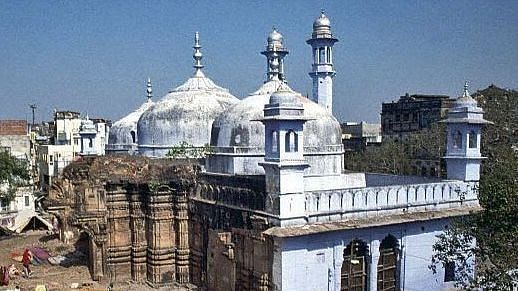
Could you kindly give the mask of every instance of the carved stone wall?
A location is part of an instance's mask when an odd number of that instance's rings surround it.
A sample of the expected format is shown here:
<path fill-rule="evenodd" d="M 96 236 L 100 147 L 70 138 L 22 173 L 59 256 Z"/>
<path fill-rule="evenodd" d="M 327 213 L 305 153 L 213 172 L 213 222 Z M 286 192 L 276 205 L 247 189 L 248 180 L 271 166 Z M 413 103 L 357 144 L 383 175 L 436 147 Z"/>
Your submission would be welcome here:
<path fill-rule="evenodd" d="M 82 161 L 65 170 L 64 174 L 52 188 L 48 206 L 65 223 L 64 232 L 85 231 L 89 234 L 90 269 L 95 280 L 146 282 L 153 286 L 190 283 L 202 287 L 226 286 L 224 290 L 271 290 L 272 241 L 261 233 L 269 226 L 268 214 L 264 212 L 264 181 L 262 177 L 244 178 L 200 175 L 197 164 L 182 163 L 178 164 L 173 161 L 151 160 L 140 157 L 125 158 L 115 157 L 102 157 L 97 160 Z M 113 169 L 109 159 L 115 159 L 122 164 Z"/>

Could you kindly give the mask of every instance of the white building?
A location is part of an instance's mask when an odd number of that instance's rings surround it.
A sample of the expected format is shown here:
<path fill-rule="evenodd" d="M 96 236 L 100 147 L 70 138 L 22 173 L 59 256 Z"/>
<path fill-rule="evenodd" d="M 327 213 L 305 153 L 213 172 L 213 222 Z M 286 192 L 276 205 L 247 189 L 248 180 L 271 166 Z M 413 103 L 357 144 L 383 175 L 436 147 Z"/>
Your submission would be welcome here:
<path fill-rule="evenodd" d="M 195 38 L 195 75 L 144 111 L 137 122 L 138 152 L 146 156 L 161 157 L 172 147 L 184 142 L 199 147 L 210 141 L 212 150 L 207 157 L 203 176 L 211 183 L 202 186 L 188 198 L 220 215 L 224 213 L 230 226 L 232 211 L 240 213 L 233 218 L 238 221 L 251 213 L 264 221 L 268 228 L 260 231 L 274 246 L 267 256 L 273 260 L 266 274 L 246 274 L 260 280 L 253 283 L 267 290 L 441 290 L 451 287 L 454 276 L 454 265 L 446 265 L 434 274 L 429 268 L 436 236 L 444 232 L 454 217 L 464 216 L 480 209 L 477 195 L 480 161 L 480 128 L 484 124 L 483 113 L 466 89 L 445 121 L 448 129 L 447 161 L 448 169 L 447 179 L 363 173 L 348 173 L 344 171 L 340 124 L 332 114 L 332 79 L 334 75 L 332 48 L 337 40 L 333 37 L 329 20 L 323 12 L 313 23 L 312 39 L 308 40 L 313 52 L 313 95 L 310 100 L 287 86 L 284 59 L 288 53 L 282 36 L 275 28 L 269 35 L 264 53 L 267 61 L 266 82 L 256 91 L 239 101 L 226 90 L 216 85 L 202 73 L 201 56 L 198 34 Z M 240 191 L 232 191 L 236 184 L 241 188 L 258 188 L 260 201 L 248 201 L 250 196 L 239 197 Z M 239 185 L 244 175 L 258 185 Z M 236 225 L 222 230 L 230 236 L 235 229 L 243 226 Z M 209 256 L 204 258 L 208 265 L 218 261 Z M 211 184 L 224 183 L 224 187 L 216 189 Z M 229 290 L 238 285 L 228 280 Z M 216 225 L 218 231 L 226 226 Z"/>

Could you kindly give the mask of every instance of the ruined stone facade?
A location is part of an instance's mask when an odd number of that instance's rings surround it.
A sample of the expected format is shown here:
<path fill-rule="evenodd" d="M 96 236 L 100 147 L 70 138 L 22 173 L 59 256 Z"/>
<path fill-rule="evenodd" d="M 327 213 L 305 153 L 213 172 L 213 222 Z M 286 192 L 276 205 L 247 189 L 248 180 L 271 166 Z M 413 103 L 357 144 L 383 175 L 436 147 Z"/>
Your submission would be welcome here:
<path fill-rule="evenodd" d="M 228 178 L 201 174 L 197 161 L 152 160 L 141 157 L 112 156 L 87 159 L 72 164 L 64 172 L 63 176 L 54 183 L 49 196 L 48 209 L 60 219 L 62 239 L 68 238 L 71 243 L 80 237 L 80 233 L 87 233 L 89 243 L 89 268 L 93 279 L 120 282 L 129 281 L 146 282 L 153 286 L 177 284 L 192 284 L 212 290 L 271 290 L 271 269 L 272 241 L 261 232 L 268 228 L 268 217 L 263 213 L 265 200 L 263 188 L 264 177 Z M 223 269 L 227 276 L 219 276 Z"/>

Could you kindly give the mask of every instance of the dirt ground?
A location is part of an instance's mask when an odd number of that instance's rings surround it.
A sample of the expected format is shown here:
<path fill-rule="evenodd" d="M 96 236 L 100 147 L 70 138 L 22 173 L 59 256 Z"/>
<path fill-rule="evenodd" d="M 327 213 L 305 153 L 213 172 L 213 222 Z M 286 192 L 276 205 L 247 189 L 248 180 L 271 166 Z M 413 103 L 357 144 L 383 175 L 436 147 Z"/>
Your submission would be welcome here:
<path fill-rule="evenodd" d="M 19 286 L 22 291 L 34 290 L 37 285 L 45 285 L 46 290 L 71 290 L 94 291 L 108 290 L 108 283 L 99 283 L 92 280 L 87 265 L 87 259 L 84 255 L 72 261 L 65 266 L 59 265 L 52 265 L 47 263 L 39 265 L 31 265 L 32 276 L 29 278 L 24 278 L 21 274 L 10 279 L 9 286 L 0 286 L 0 290 L 14 290 L 15 286 Z M 30 231 L 24 234 L 9 236 L 0 236 L 0 266 L 6 266 L 14 264 L 18 270 L 23 271 L 22 263 L 12 259 L 12 253 L 22 254 L 26 247 L 36 246 L 44 248 L 53 256 L 60 255 L 69 255 L 73 253 L 77 250 L 77 245 L 65 245 L 53 236 L 49 236 L 43 231 Z M 136 284 L 128 282 L 124 283 L 113 284 L 113 290 L 135 291 L 166 290 L 187 290 L 185 289 L 173 289 L 170 287 L 166 288 L 154 289 L 144 284 Z M 78 288 L 71 288 L 74 283 L 78 285 Z"/>

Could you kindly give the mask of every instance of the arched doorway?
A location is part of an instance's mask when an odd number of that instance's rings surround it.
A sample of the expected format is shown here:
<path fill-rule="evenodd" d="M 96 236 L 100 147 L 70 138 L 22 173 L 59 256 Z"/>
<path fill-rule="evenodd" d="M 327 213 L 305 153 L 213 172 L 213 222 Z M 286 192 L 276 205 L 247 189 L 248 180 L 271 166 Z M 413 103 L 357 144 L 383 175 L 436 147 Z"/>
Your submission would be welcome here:
<path fill-rule="evenodd" d="M 341 270 L 341 286 L 340 290 L 345 291 L 363 291 L 367 290 L 367 282 L 368 264 L 367 260 L 368 252 L 368 248 L 366 244 L 359 240 L 353 240 L 344 250 L 343 258 L 344 258 Z"/>
<path fill-rule="evenodd" d="M 399 278 L 398 274 L 399 270 L 399 245 L 397 240 L 393 235 L 389 235 L 383 239 L 380 245 L 379 252 L 380 250 L 380 255 L 377 267 L 377 291 L 392 291 L 399 290 Z"/>

